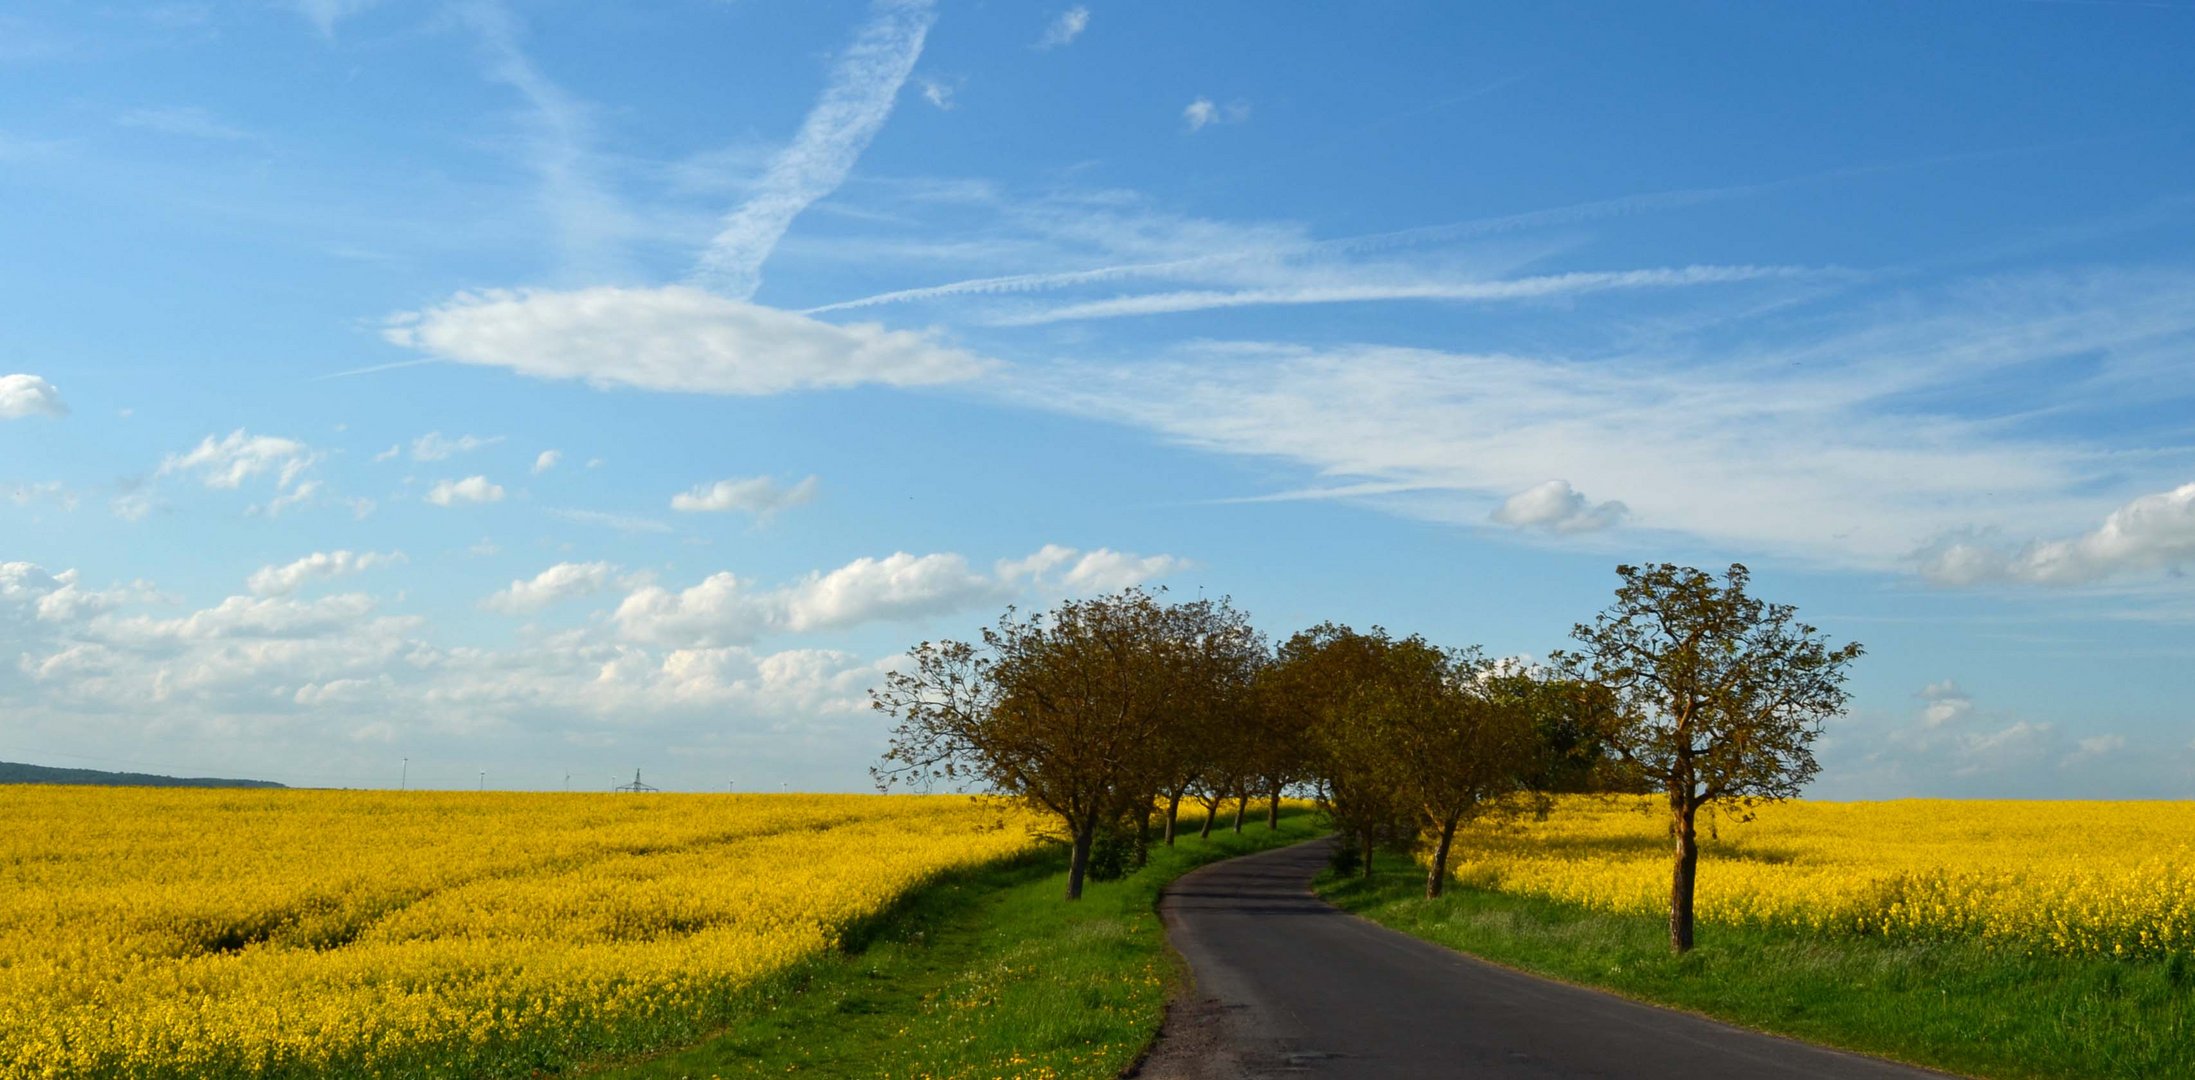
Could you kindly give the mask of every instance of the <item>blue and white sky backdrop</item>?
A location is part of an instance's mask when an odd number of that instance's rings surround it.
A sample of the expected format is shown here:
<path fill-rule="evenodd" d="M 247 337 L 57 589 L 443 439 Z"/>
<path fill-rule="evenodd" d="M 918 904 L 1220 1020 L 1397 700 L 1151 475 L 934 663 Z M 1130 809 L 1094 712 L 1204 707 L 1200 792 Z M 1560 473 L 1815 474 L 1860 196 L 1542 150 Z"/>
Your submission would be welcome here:
<path fill-rule="evenodd" d="M 886 728 L 863 694 L 913 641 L 970 634 L 1000 610 L 1138 583 L 1236 598 L 1275 636 L 1327 618 L 1541 657 L 1608 600 L 1619 560 L 1751 565 L 1758 591 L 1869 650 L 1823 743 L 1819 795 L 2195 796 L 2195 190 L 2195 10 L 2185 3 L 1835 0 L 1706 3 L 1136 4 L 244 0 L 9 5 L 0 36 L 0 757 L 59 765 L 261 776 L 304 784 L 605 788 L 633 771 L 683 790 L 862 789 Z"/>

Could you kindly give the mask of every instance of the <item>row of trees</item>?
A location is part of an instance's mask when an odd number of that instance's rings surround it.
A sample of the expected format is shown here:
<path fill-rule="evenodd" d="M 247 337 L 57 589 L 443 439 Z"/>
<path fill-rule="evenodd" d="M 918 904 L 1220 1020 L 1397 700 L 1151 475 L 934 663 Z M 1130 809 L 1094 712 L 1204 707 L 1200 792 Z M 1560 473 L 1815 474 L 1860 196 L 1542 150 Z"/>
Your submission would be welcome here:
<path fill-rule="evenodd" d="M 1834 648 L 1790 608 L 1748 596 L 1748 571 L 1735 564 L 1719 578 L 1692 568 L 1618 566 L 1621 582 L 1611 607 L 1573 630 L 1576 646 L 1535 667 L 1407 637 L 1323 623 L 1273 645 L 1227 599 L 1174 603 L 1137 589 L 1026 614 L 1011 609 L 975 642 L 926 642 L 912 650 L 912 664 L 872 691 L 875 707 L 897 719 L 888 751 L 874 771 L 880 785 L 977 787 L 1021 799 L 1055 818 L 1071 848 L 1067 898 L 1078 899 L 1094 864 L 1140 857 L 1152 840 L 1172 844 L 1183 804 L 1201 805 L 1205 832 L 1230 802 L 1238 831 L 1248 803 L 1260 799 L 1273 826 L 1284 792 L 1313 791 L 1367 874 L 1376 845 L 1416 845 L 1426 856 L 1428 896 L 1440 895 L 1457 831 L 1480 815 L 1542 812 L 1553 793 L 1605 790 L 1666 793 L 1672 833 L 1671 947 L 1691 948 L 1697 812 L 1718 800 L 1739 805 L 1793 795 L 1817 769 L 1809 747 L 1822 720 L 1842 709 L 1844 668 L 1861 652 L 1857 643 Z"/>

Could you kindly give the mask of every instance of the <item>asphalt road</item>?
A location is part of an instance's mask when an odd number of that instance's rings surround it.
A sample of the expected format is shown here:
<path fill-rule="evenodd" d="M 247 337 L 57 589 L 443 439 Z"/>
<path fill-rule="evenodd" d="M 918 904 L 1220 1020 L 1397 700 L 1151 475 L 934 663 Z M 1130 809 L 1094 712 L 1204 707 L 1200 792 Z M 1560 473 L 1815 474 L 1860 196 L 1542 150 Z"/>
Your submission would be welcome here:
<path fill-rule="evenodd" d="M 1172 941 L 1192 966 L 1195 988 L 1170 1014 L 1165 1032 L 1138 1075 L 1153 1080 L 1234 1080 L 1245 1077 L 1404 1078 L 1475 1077 L 1619 1077 L 1640 1080 L 1941 1077 L 1935 1073 L 1799 1043 L 1511 971 L 1387 929 L 1337 910 L 1309 894 L 1309 883 L 1327 859 L 1326 840 L 1220 862 L 1185 876 L 1169 889 L 1159 905 Z"/>

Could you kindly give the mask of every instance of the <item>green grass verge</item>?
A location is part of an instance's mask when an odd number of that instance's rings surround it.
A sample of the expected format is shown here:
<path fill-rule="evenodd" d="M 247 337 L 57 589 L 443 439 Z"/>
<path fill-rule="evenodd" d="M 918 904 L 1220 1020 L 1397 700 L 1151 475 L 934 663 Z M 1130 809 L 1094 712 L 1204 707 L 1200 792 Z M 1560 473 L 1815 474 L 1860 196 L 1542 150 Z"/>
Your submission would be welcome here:
<path fill-rule="evenodd" d="M 691 1047 L 580 1071 L 586 1077 L 670 1080 L 807 1073 L 836 1077 L 1114 1077 L 1135 1060 L 1158 1031 L 1164 1004 L 1181 976 L 1154 909 L 1159 892 L 1178 875 L 1206 862 L 1311 838 L 1323 831 L 1308 811 L 1293 811 L 1270 833 L 1260 815 L 1238 835 L 1222 827 L 1205 841 L 1188 832 L 1173 849 L 1154 847 L 1149 865 L 1122 880 L 1089 884 L 1080 902 L 1064 902 L 1065 857 L 1057 850 L 952 877 L 915 893 L 894 913 L 862 931 L 850 950 L 822 958 L 772 981 L 713 1037 Z"/>
<path fill-rule="evenodd" d="M 1551 901 L 1453 886 L 1437 901 L 1423 898 L 1423 869 L 1403 856 L 1381 856 L 1374 880 L 1322 878 L 1317 888 L 1330 902 L 1399 931 L 1510 966 L 1712 1016 L 1756 1029 L 1972 1075 L 2009 1078 L 2195 1078 L 2195 963 L 2022 956 L 1964 941 L 1898 942 L 1859 936 L 1815 936 L 1751 927 L 1701 924 L 1695 950 L 1680 958 L 1668 953 L 1665 916 L 1611 916 Z"/>

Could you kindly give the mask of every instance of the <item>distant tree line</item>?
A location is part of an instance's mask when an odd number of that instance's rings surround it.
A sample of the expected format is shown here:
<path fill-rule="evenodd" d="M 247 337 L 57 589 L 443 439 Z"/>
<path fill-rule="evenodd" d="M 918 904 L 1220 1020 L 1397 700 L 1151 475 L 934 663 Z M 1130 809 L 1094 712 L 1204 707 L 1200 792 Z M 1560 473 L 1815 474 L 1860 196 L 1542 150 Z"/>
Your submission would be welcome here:
<path fill-rule="evenodd" d="M 1323 622 L 1273 645 L 1228 599 L 1175 602 L 1137 588 L 1032 613 L 1010 609 L 975 641 L 922 642 L 871 697 L 897 724 L 875 776 L 880 786 L 979 788 L 1018 799 L 1056 821 L 1070 849 L 1067 899 L 1080 898 L 1086 879 L 1117 876 L 1143 860 L 1152 843 L 1173 844 L 1184 804 L 1195 809 L 1205 835 L 1230 808 L 1236 832 L 1255 803 L 1272 829 L 1289 792 L 1312 794 L 1339 836 L 1337 867 L 1369 874 L 1378 848 L 1414 849 L 1425 860 L 1427 896 L 1441 895 L 1458 830 L 1485 816 L 1543 813 L 1560 792 L 1666 793 L 1672 838 L 1671 946 L 1691 947 L 1697 811 L 1721 800 L 1743 815 L 1755 801 L 1791 796 L 1817 769 L 1809 748 L 1821 721 L 1844 707 L 1843 670 L 1861 651 L 1857 643 L 1833 648 L 1789 608 L 1749 597 L 1747 569 L 1735 564 L 1720 578 L 1692 568 L 1618 566 L 1621 583 L 1611 607 L 1572 630 L 1578 646 L 1539 665 L 1488 657 L 1484 651 Z"/>

